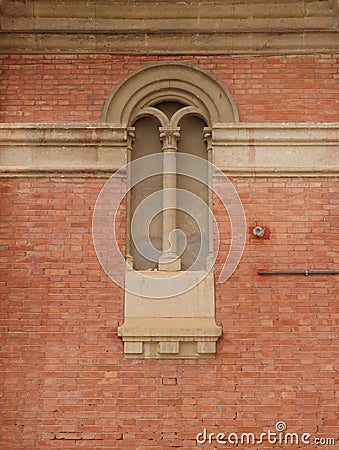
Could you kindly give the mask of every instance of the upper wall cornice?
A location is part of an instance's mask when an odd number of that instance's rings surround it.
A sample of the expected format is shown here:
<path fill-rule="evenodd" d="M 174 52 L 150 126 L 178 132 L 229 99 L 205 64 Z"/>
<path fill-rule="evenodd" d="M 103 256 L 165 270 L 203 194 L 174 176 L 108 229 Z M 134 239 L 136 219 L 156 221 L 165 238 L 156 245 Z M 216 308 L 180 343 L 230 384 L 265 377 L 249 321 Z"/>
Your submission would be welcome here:
<path fill-rule="evenodd" d="M 190 0 L 182 1 L 170 0 L 135 0 L 131 1 L 119 0 L 74 0 L 66 1 L 44 0 L 1 0 L 0 5 L 0 53 L 89 53 L 198 54 L 275 54 L 332 53 L 338 50 L 338 0 L 208 0 L 204 1 Z"/>

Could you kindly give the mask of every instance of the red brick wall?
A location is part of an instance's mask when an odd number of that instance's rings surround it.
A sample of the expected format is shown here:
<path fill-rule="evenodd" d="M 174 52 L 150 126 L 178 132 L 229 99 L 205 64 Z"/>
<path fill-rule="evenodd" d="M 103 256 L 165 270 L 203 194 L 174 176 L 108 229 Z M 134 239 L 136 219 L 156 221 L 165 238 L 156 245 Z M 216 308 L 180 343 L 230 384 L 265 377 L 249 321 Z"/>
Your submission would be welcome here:
<path fill-rule="evenodd" d="M 240 266 L 225 285 L 216 284 L 217 322 L 223 326 L 224 336 L 218 343 L 217 359 L 208 361 L 129 361 L 123 359 L 122 343 L 117 336 L 117 326 L 123 322 L 123 293 L 108 278 L 100 267 L 92 245 L 91 222 L 95 201 L 104 181 L 99 179 L 12 178 L 1 180 L 0 221 L 1 245 L 0 280 L 2 335 L 1 377 L 2 407 L 0 448 L 6 450 L 39 449 L 138 449 L 203 448 L 196 445 L 195 436 L 205 427 L 211 432 L 252 432 L 258 435 L 268 430 L 275 431 L 276 422 L 283 419 L 289 432 L 312 433 L 312 438 L 336 437 L 337 413 L 335 378 L 337 367 L 335 331 L 337 285 L 335 276 L 257 276 L 257 270 L 333 269 L 337 263 L 338 223 L 333 179 L 325 178 L 237 178 L 233 180 L 245 207 L 248 224 L 248 241 Z M 229 57 L 51 56 L 12 56 L 3 58 L 0 82 L 1 122 L 42 122 L 99 121 L 105 100 L 114 86 L 134 69 L 159 60 L 176 60 L 189 62 L 213 73 L 230 91 L 238 108 L 241 121 L 338 121 L 338 59 L 328 55 L 268 57 Z M 215 208 L 224 241 L 229 237 L 228 218 Z M 256 239 L 250 232 L 256 224 L 266 227 L 265 239 Z M 242 448 L 290 448 L 286 445 L 267 444 Z M 226 244 L 218 257 L 217 276 L 227 251 Z"/>
<path fill-rule="evenodd" d="M 185 61 L 210 71 L 228 88 L 238 108 L 241 122 L 279 121 L 338 121 L 338 58 L 330 55 L 285 56 L 263 57 L 227 57 L 223 56 L 203 57 L 181 56 L 183 57 L 81 55 L 77 56 L 22 56 L 16 55 L 2 58 L 2 69 L 0 81 L 1 114 L 0 121 L 7 122 L 36 122 L 101 121 L 100 116 L 106 99 L 115 85 L 133 70 L 152 62 L 167 60 Z"/>
<path fill-rule="evenodd" d="M 250 233 L 241 264 L 233 276 L 225 285 L 217 286 L 217 322 L 223 326 L 224 334 L 218 345 L 216 360 L 194 361 L 123 360 L 122 342 L 117 337 L 117 326 L 123 321 L 123 294 L 100 269 L 91 240 L 91 219 L 96 198 L 104 182 L 98 179 L 12 179 L 1 179 L 1 313 L 3 336 L 2 359 L 2 420 L 0 448 L 8 450 L 37 449 L 132 449 L 213 448 L 218 445 L 196 446 L 195 437 L 205 426 L 211 432 L 251 432 L 259 434 L 268 430 L 275 431 L 275 423 L 282 420 L 287 424 L 287 432 L 312 433 L 312 438 L 336 437 L 337 413 L 335 378 L 338 370 L 335 337 L 336 291 L 335 276 L 291 276 L 259 277 L 257 269 L 334 269 L 338 240 L 335 193 L 332 180 L 325 178 L 237 178 L 233 180 L 245 207 L 249 229 L 257 224 L 266 227 L 268 239 L 255 239 Z M 294 446 L 266 444 L 254 446 L 243 445 L 238 448 L 298 448 Z M 227 217 L 218 215 L 224 237 L 228 232 Z M 217 268 L 217 272 L 227 249 L 223 249 Z M 103 98 L 111 88 L 109 84 L 102 92 Z"/>

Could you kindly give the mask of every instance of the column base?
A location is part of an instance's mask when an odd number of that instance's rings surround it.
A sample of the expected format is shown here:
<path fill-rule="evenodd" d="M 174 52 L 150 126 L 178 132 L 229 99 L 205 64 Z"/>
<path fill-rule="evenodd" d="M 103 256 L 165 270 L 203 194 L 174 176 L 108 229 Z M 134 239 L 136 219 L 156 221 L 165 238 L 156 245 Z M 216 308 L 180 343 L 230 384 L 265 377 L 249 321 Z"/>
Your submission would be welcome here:
<path fill-rule="evenodd" d="M 158 266 L 158 270 L 161 271 L 180 271 L 181 269 L 181 259 L 179 258 L 174 259 L 166 256 L 159 258 Z"/>

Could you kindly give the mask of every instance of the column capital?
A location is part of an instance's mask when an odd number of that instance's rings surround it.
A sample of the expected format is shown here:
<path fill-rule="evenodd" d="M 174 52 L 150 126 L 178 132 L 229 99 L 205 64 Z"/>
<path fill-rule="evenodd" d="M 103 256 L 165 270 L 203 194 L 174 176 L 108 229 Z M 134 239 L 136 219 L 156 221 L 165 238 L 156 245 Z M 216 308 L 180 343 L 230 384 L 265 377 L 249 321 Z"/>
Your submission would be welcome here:
<path fill-rule="evenodd" d="M 203 139 L 206 144 L 206 150 L 209 151 L 212 149 L 212 129 L 208 127 L 205 127 L 203 130 Z"/>
<path fill-rule="evenodd" d="M 176 152 L 178 148 L 177 147 L 177 143 L 180 137 L 180 127 L 174 127 L 170 128 L 164 127 L 159 127 L 160 136 L 160 140 L 162 144 L 164 153 L 165 152 Z"/>
<path fill-rule="evenodd" d="M 127 130 L 127 150 L 132 150 L 133 143 L 135 142 L 135 127 L 129 127 Z"/>

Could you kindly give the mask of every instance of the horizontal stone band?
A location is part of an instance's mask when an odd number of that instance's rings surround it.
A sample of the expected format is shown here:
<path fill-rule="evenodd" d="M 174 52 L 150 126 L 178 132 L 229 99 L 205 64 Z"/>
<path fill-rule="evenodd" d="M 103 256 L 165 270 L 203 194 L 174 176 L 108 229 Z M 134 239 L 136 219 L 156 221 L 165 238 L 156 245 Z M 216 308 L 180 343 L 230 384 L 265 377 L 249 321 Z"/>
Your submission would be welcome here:
<path fill-rule="evenodd" d="M 123 124 L 0 124 L 0 176 L 75 176 L 84 177 L 88 176 L 107 177 L 126 164 L 127 159 L 127 126 Z M 271 123 L 267 124 L 245 123 L 220 123 L 212 127 L 212 147 L 214 164 L 228 175 L 241 176 L 282 176 L 286 175 L 311 176 L 338 175 L 339 145 L 338 147 L 339 125 L 335 123 L 312 124 L 304 123 Z"/>

